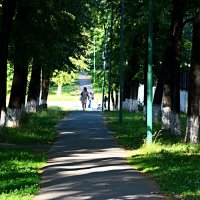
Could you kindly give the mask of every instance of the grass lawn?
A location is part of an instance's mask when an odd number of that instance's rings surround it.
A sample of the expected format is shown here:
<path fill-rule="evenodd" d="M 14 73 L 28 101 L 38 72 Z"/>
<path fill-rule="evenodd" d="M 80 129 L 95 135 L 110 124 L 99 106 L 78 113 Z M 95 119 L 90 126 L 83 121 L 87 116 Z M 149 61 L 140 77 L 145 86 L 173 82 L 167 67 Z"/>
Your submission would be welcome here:
<path fill-rule="evenodd" d="M 46 152 L 45 148 L 34 149 L 34 148 L 28 150 L 21 147 L 16 146 L 15 148 L 7 149 L 0 148 L 0 199 L 19 200 L 27 200 L 32 199 L 37 194 L 39 190 L 40 176 L 39 174 L 42 167 L 46 161 Z M 12 143 L 20 145 L 23 144 L 40 144 L 38 145 L 46 144 L 50 144 L 55 141 L 58 134 L 54 127 L 57 122 L 68 113 L 55 108 L 53 109 L 47 109 L 41 110 L 36 113 L 25 113 L 22 118 L 22 121 L 19 128 L 2 128 L 0 135 L 0 142 L 5 143 Z"/>
<path fill-rule="evenodd" d="M 17 146 L 13 148 L 0 148 L 0 199 L 5 200 L 32 200 L 39 190 L 40 178 L 40 172 L 42 168 L 46 162 L 46 145 L 51 144 L 54 142 L 58 134 L 55 127 L 58 121 L 68 114 L 68 112 L 64 111 L 59 107 L 54 106 L 47 109 L 41 109 L 36 113 L 24 113 L 19 127 L 15 128 L 8 128 L 8 127 L 0 129 L 0 143 L 17 144 Z M 72 102 L 79 98 L 80 93 L 79 86 L 77 82 L 71 85 L 67 85 L 62 88 L 62 94 L 59 96 L 56 95 L 56 87 L 50 87 L 48 99 L 50 101 L 60 102 L 64 101 L 68 102 Z M 24 145 L 33 145 L 38 144 L 37 149 L 25 147 Z"/>
<path fill-rule="evenodd" d="M 45 154 L 43 153 L 34 153 L 33 151 L 14 149 L 10 149 L 2 150 L 1 148 L 0 153 L 0 199 L 25 200 L 31 200 L 35 194 L 39 192 L 39 184 L 40 180 L 39 171 L 42 167 L 46 161 Z"/>
<path fill-rule="evenodd" d="M 123 119 L 123 123 L 121 124 L 118 123 L 118 112 L 105 112 L 109 128 L 114 132 L 119 144 L 127 149 L 131 150 L 131 155 L 129 158 L 129 162 L 136 168 L 146 173 L 154 179 L 157 183 L 163 192 L 169 195 L 169 199 L 180 199 L 195 200 L 200 199 L 200 145 L 195 146 L 191 146 L 188 144 L 183 143 L 184 134 L 181 138 L 173 138 L 169 132 L 160 132 L 159 129 L 160 125 L 154 124 L 153 128 L 155 133 L 153 138 L 154 142 L 151 146 L 148 147 L 144 145 L 146 136 L 146 122 L 143 121 L 142 113 L 134 113 L 124 112 Z M 183 131 L 185 125 L 183 122 Z M 182 120 L 185 121 L 185 118 Z"/>
<path fill-rule="evenodd" d="M 78 98 L 79 100 L 80 94 L 80 87 L 76 81 L 74 84 L 70 85 L 66 85 L 62 87 L 62 91 L 61 95 L 56 95 L 56 93 L 57 87 L 55 86 L 50 86 L 49 96 L 48 97 L 48 101 L 55 101 L 60 102 L 58 101 L 72 102 L 77 101 Z"/>
<path fill-rule="evenodd" d="M 14 128 L 10 128 L 6 127 L 1 130 L 0 138 L 0 142 L 8 143 L 21 144 L 41 144 L 52 143 L 55 139 L 57 135 L 57 132 L 54 127 L 59 119 L 60 119 L 66 115 L 64 111 L 52 109 L 45 109 L 39 111 L 35 114 L 36 113 L 24 113 L 22 117 L 22 121 L 21 122 L 20 127 Z"/>
<path fill-rule="evenodd" d="M 61 95 L 56 95 L 57 86 L 51 86 L 48 98 L 48 102 L 49 104 L 53 103 L 53 105 L 61 105 L 62 109 L 65 110 L 74 110 L 74 107 L 71 107 L 71 103 L 73 104 L 80 105 L 80 109 L 81 108 L 80 95 L 80 87 L 78 84 L 78 82 L 73 83 L 75 84 L 69 85 L 65 85 L 62 87 L 62 91 Z M 98 88 L 94 87 L 93 86 L 94 98 L 93 104 L 97 105 L 98 104 L 102 104 L 102 92 Z"/>

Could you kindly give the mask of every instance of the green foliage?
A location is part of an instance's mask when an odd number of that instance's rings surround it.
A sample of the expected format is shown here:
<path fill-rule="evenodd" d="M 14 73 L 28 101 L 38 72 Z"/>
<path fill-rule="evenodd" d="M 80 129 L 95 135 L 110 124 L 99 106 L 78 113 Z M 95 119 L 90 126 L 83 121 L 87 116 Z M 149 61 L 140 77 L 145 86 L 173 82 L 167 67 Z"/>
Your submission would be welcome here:
<path fill-rule="evenodd" d="M 168 132 L 160 131 L 159 129 L 160 125 L 154 124 L 154 134 L 153 139 L 154 143 L 148 147 L 146 144 L 146 124 L 141 113 L 137 113 L 123 112 L 123 123 L 121 124 L 118 123 L 118 112 L 105 112 L 106 120 L 107 118 L 108 127 L 114 132 L 119 144 L 128 149 L 132 149 L 131 153 L 132 155 L 129 159 L 130 163 L 136 168 L 147 173 L 156 180 L 162 191 L 170 196 L 170 200 L 171 199 L 178 197 L 181 199 L 192 199 L 196 200 L 200 198 L 200 167 L 199 163 L 200 155 L 200 145 L 191 146 L 182 142 L 184 137 L 182 134 L 182 138 L 175 138 Z M 186 121 L 185 116 L 182 116 L 182 121 Z M 184 130 L 185 128 L 185 124 L 186 123 L 182 124 Z"/>
<path fill-rule="evenodd" d="M 89 62 L 88 59 L 84 58 L 86 57 L 80 56 L 80 58 L 78 58 L 70 57 L 70 60 L 74 66 L 75 65 L 79 70 L 87 71 L 88 70 L 88 66 L 87 63 Z"/>
<path fill-rule="evenodd" d="M 57 85 L 71 84 L 76 80 L 77 76 L 74 72 L 69 73 L 65 71 L 61 71 L 55 70 L 52 77 L 52 81 Z"/>
<path fill-rule="evenodd" d="M 11 42 L 9 50 L 9 60 L 14 62 L 15 58 L 15 48 L 23 38 L 23 47 L 26 47 L 29 62 L 31 62 L 32 58 L 36 59 L 41 65 L 44 70 L 50 73 L 56 69 L 63 70 L 67 67 L 67 71 L 71 71 L 78 66 L 73 65 L 69 58 L 72 57 L 78 59 L 82 56 L 85 56 L 89 37 L 83 32 L 91 26 L 91 16 L 90 7 L 95 5 L 94 1 L 78 0 L 71 1 L 67 0 L 56 1 L 52 0 L 46 1 L 37 1 L 27 2 L 24 0 L 17 2 L 16 11 L 17 15 L 14 19 L 11 35 Z"/>
<path fill-rule="evenodd" d="M 12 63 L 9 62 L 7 66 L 7 93 L 10 93 L 12 84 L 14 69 L 14 68 L 12 64 Z"/>
<path fill-rule="evenodd" d="M 79 96 L 80 90 L 80 86 L 76 83 L 78 82 L 74 82 L 73 84 L 68 85 L 64 85 L 62 89 L 63 93 L 62 92 L 63 97 L 59 97 L 59 99 L 63 100 L 65 99 L 63 99 L 64 97 L 65 96 L 77 96 L 77 93 Z M 51 84 L 49 92 L 50 96 L 50 100 L 52 97 L 52 95 L 55 95 L 57 90 L 57 86 L 56 88 L 53 84 L 52 86 Z M 58 100 L 58 97 L 54 97 L 57 98 Z"/>

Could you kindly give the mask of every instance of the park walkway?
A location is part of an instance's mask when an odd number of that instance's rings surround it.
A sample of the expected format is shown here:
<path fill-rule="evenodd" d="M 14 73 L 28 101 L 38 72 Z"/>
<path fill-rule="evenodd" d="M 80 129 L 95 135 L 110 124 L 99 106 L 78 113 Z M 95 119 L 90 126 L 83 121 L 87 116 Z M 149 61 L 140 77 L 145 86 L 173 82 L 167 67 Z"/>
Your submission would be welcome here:
<path fill-rule="evenodd" d="M 129 200 L 133 199 L 142 200 L 154 200 L 165 199 L 159 193 L 158 189 L 153 182 L 141 173 L 131 167 L 125 158 L 126 152 L 118 146 L 115 139 L 105 126 L 105 122 L 101 112 L 73 111 L 70 115 L 59 122 L 57 128 L 60 133 L 58 139 L 48 152 L 48 161 L 42 174 L 42 178 L 41 189 L 39 193 L 35 198 L 37 200 L 115 200 Z"/>

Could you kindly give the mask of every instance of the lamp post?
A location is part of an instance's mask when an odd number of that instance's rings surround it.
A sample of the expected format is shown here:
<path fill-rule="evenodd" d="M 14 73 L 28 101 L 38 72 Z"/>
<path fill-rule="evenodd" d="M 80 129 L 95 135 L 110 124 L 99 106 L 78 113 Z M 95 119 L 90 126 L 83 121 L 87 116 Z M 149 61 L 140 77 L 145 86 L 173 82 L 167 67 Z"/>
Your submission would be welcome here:
<path fill-rule="evenodd" d="M 148 30 L 148 65 L 147 82 L 147 145 L 152 144 L 152 41 L 153 23 L 153 4 L 152 0 L 149 0 L 149 10 L 148 17 L 149 15 Z"/>
<path fill-rule="evenodd" d="M 123 97 L 123 60 L 124 54 L 123 56 L 124 52 L 124 0 L 121 0 L 121 34 L 120 38 L 121 36 L 120 51 L 120 105 L 119 118 L 119 122 L 122 123 L 123 115 L 123 109 L 122 105 Z"/>
<path fill-rule="evenodd" d="M 113 33 L 113 0 L 111 2 L 111 20 L 110 35 L 110 54 L 109 69 L 109 81 L 108 85 L 109 83 L 108 88 L 108 111 L 110 111 L 110 107 L 111 95 L 111 88 L 112 80 L 111 76 L 112 68 L 112 50 L 113 46 L 112 48 Z"/>
<path fill-rule="evenodd" d="M 94 66 L 93 73 L 94 79 L 93 80 L 95 84 L 96 69 L 96 44 L 95 35 L 94 37 L 94 49 L 93 56 L 94 60 L 93 63 L 94 61 Z"/>
<path fill-rule="evenodd" d="M 102 90 L 103 88 L 102 97 L 102 111 L 104 111 L 104 104 L 105 88 L 105 78 L 106 72 L 107 56 L 107 29 L 108 23 L 108 19 L 107 17 L 107 22 L 105 27 L 104 28 L 105 32 L 104 39 L 104 46 L 103 57 L 102 55 L 103 59 L 103 83 Z"/>

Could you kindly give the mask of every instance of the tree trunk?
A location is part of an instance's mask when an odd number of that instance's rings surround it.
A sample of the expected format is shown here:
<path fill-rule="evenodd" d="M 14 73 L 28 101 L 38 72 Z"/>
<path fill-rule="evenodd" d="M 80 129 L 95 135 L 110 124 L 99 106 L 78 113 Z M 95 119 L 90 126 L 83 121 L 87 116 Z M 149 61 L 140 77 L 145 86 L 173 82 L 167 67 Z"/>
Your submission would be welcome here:
<path fill-rule="evenodd" d="M 172 106 L 171 119 L 171 129 L 172 133 L 176 136 L 180 136 L 181 135 L 181 131 L 180 112 L 180 70 L 181 50 L 182 35 L 183 29 L 183 20 L 184 14 L 185 0 L 181 0 L 177 1 L 174 0 L 173 2 L 176 12 L 175 10 L 174 17 L 175 21 L 174 34 L 174 57 L 175 55 L 173 70 L 171 73 L 171 88 L 172 86 L 171 93 Z"/>
<path fill-rule="evenodd" d="M 15 12 L 16 4 L 16 0 L 4 0 L 2 4 L 2 18 L 0 34 L 0 78 L 1 82 L 0 87 L 0 126 L 5 124 L 6 112 L 6 94 L 7 86 L 6 88 L 7 76 L 7 63 L 8 51 L 9 37 L 13 19 Z"/>
<path fill-rule="evenodd" d="M 9 126 L 15 126 L 19 124 L 22 110 L 25 108 L 26 91 L 27 85 L 28 65 L 29 61 L 28 52 L 29 54 L 28 46 L 27 41 L 26 43 L 25 37 L 28 31 L 28 21 L 29 13 L 28 9 L 20 8 L 22 7 L 17 7 L 17 13 L 15 21 L 15 25 L 14 38 L 15 45 L 14 66 L 14 72 L 12 85 L 9 104 L 9 112 L 7 112 L 6 125 Z M 22 30 L 23 27 L 23 32 Z"/>
<path fill-rule="evenodd" d="M 200 42 L 200 11 L 199 11 L 197 16 L 194 21 L 193 26 L 193 32 L 192 49 L 191 62 L 190 75 L 189 84 L 188 103 L 187 124 L 185 140 L 186 142 L 190 142 L 191 144 L 195 144 L 199 143 L 199 117 L 200 97 L 200 58 L 199 54 Z M 200 6 L 200 2 L 199 0 L 199 4 Z"/>
<path fill-rule="evenodd" d="M 42 88 L 41 103 L 42 107 L 47 108 L 47 102 L 49 89 L 49 85 L 50 77 L 48 73 L 44 74 L 43 72 L 42 74 Z"/>
<path fill-rule="evenodd" d="M 57 96 L 60 96 L 62 93 L 62 85 L 60 83 L 57 88 Z"/>
<path fill-rule="evenodd" d="M 163 90 L 163 78 L 162 80 L 163 75 L 160 71 L 160 74 L 157 84 L 154 96 L 153 103 L 153 121 L 156 123 L 158 123 L 161 111 L 162 98 Z M 162 67 L 161 70 L 162 72 Z"/>
<path fill-rule="evenodd" d="M 137 112 L 138 110 L 138 93 L 139 83 L 136 79 L 134 82 L 133 80 L 131 86 L 130 99 L 131 102 L 130 103 L 129 111 L 132 111 Z"/>
<path fill-rule="evenodd" d="M 115 106 L 115 110 L 118 110 L 119 106 L 118 104 L 119 100 L 119 91 L 116 90 L 115 92 L 116 96 L 116 100 L 115 103 L 116 101 Z"/>
<path fill-rule="evenodd" d="M 127 79 L 124 83 L 123 98 L 123 109 L 125 110 L 129 110 L 129 106 L 130 94 L 130 89 L 131 91 L 130 86 L 129 79 L 127 82 Z"/>
<path fill-rule="evenodd" d="M 146 121 L 147 115 L 147 80 L 148 66 L 148 58 L 147 60 L 148 56 L 148 53 L 146 53 L 146 57 L 144 65 L 144 95 L 143 110 L 143 120 Z"/>
<path fill-rule="evenodd" d="M 39 104 L 40 91 L 41 75 L 41 66 L 34 58 L 33 63 L 31 76 L 31 80 L 30 81 L 28 95 L 26 109 L 27 112 L 35 112 L 37 111 L 37 107 Z"/>
<path fill-rule="evenodd" d="M 6 123 L 7 126 L 11 127 L 19 125 L 21 113 L 25 105 L 25 101 L 27 82 L 28 66 L 27 49 L 25 46 L 17 43 L 16 45 L 14 67 L 14 72 L 12 85 L 9 103 L 9 112 L 7 112 Z"/>
<path fill-rule="evenodd" d="M 111 98 L 113 110 L 115 109 L 114 96 L 113 92 L 114 94 L 114 92 L 112 88 L 111 89 Z"/>
<path fill-rule="evenodd" d="M 186 0 L 173 0 L 173 5 L 172 18 L 170 32 L 170 36 L 168 41 L 164 60 L 163 65 L 163 71 L 165 76 L 163 76 L 163 108 L 162 123 L 162 127 L 163 129 L 167 129 L 171 128 L 172 131 L 174 135 L 179 135 L 181 134 L 180 119 L 180 91 L 179 87 L 180 73 L 180 63 L 181 41 L 182 37 L 183 17 L 183 12 L 185 1 Z M 171 114 L 173 115 L 171 118 Z"/>
<path fill-rule="evenodd" d="M 123 99 L 125 100 L 123 108 L 129 111 L 138 111 L 138 92 L 139 82 L 137 77 L 136 76 L 137 72 L 138 73 L 140 67 L 139 60 L 139 56 L 136 54 L 138 53 L 134 53 L 130 56 L 126 72 L 126 84 L 124 90 L 125 92 L 126 90 L 126 94 L 123 95 L 127 98 Z M 132 44 L 133 48 L 134 47 L 139 45 L 139 35 L 137 37 L 136 35 L 133 41 Z"/>

